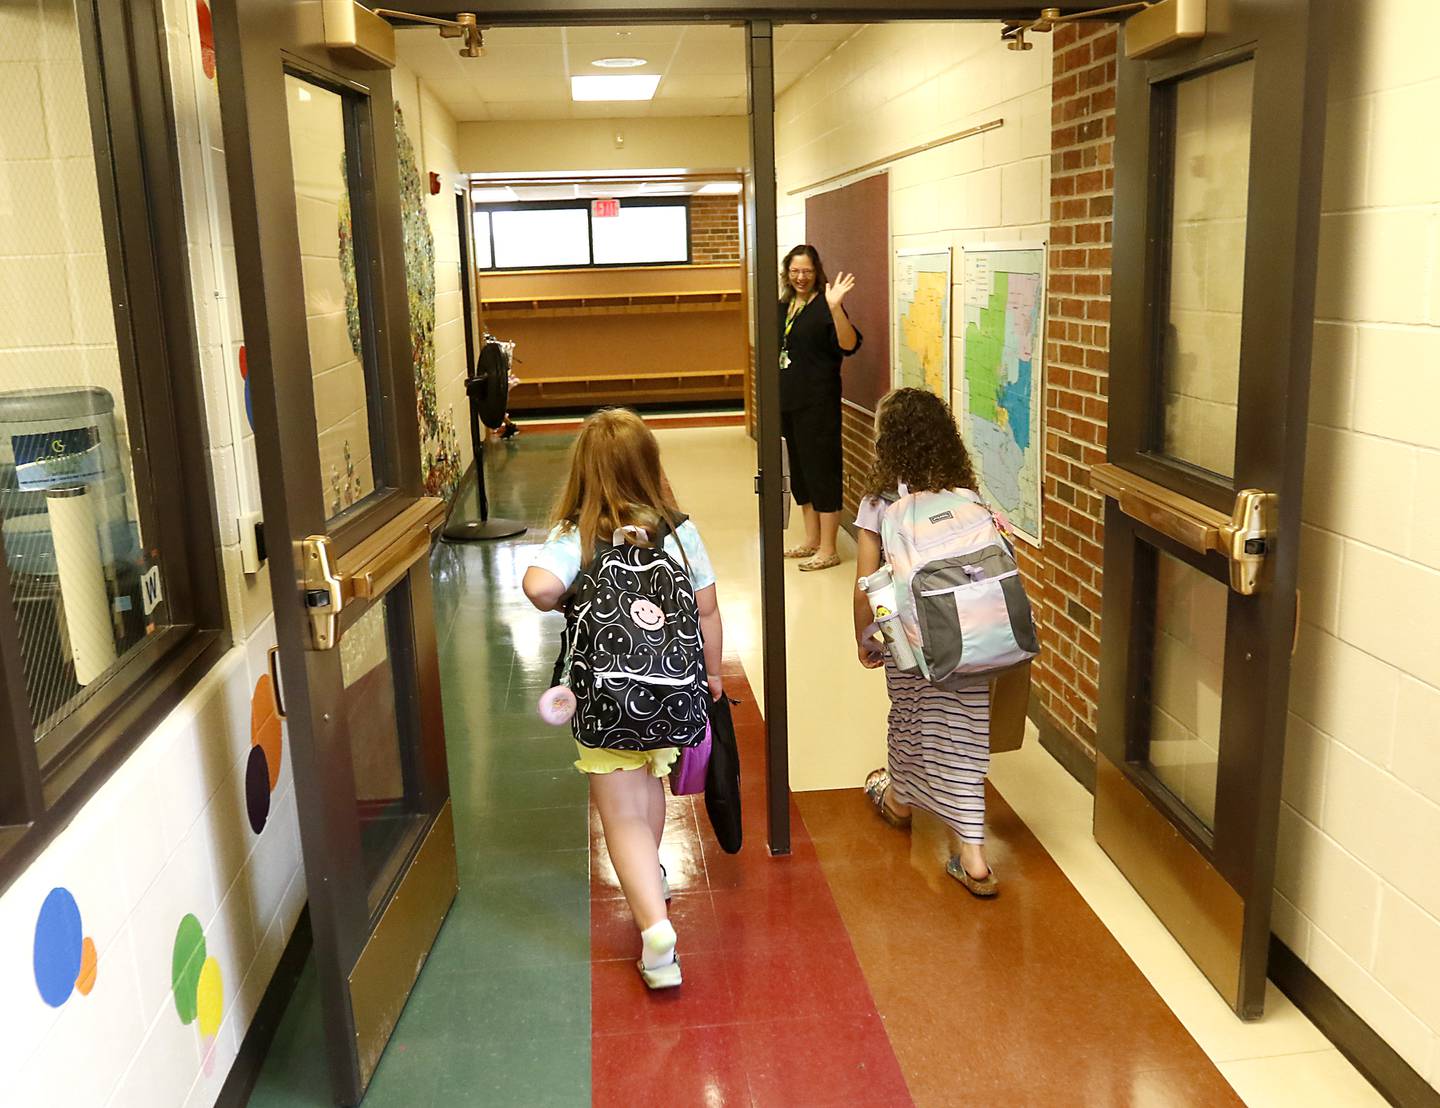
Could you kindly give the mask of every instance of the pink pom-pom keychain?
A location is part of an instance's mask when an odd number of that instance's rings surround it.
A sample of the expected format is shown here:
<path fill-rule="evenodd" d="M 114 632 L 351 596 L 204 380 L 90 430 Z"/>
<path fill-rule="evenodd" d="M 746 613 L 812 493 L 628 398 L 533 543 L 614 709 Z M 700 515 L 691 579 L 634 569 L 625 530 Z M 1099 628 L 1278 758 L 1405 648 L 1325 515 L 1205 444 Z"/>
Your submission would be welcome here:
<path fill-rule="evenodd" d="M 546 690 L 541 696 L 538 703 L 539 714 L 543 721 L 555 727 L 569 722 L 576 709 L 576 699 L 570 688 L 564 685 L 557 685 Z"/>

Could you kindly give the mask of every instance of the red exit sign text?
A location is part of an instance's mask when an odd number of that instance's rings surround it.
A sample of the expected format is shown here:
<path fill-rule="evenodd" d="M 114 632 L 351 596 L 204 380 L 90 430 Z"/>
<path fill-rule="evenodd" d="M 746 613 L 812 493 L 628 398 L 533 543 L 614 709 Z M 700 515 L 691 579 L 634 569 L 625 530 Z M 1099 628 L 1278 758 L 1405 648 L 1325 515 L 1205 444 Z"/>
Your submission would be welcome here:
<path fill-rule="evenodd" d="M 600 198 L 592 201 L 592 215 L 596 218 L 606 218 L 617 217 L 620 213 L 620 203 L 618 199 L 612 198 Z"/>

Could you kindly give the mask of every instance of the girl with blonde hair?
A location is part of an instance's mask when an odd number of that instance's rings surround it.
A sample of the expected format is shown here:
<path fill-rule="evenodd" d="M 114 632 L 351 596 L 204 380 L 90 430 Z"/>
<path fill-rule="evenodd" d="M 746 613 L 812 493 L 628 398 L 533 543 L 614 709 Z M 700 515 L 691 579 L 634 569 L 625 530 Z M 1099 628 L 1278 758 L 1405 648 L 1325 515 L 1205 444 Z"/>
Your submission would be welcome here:
<path fill-rule="evenodd" d="M 698 530 L 678 509 L 662 468 L 657 440 L 638 415 L 626 409 L 601 410 L 586 420 L 572 448 L 569 474 L 554 511 L 555 524 L 524 576 L 523 591 L 538 610 L 565 609 L 571 587 L 602 546 L 623 530 L 624 541 L 653 550 L 658 545 L 686 574 L 693 589 L 703 647 L 705 679 L 712 700 L 724 694 L 720 671 L 723 635 L 713 570 Z M 640 974 L 651 989 L 678 986 L 681 981 L 674 929 L 666 913 L 669 894 L 659 856 L 665 821 L 666 803 L 663 781 L 680 753 L 675 746 L 633 750 L 580 744 L 575 767 L 588 776 L 592 800 L 600 815 L 608 851 L 641 935 Z"/>

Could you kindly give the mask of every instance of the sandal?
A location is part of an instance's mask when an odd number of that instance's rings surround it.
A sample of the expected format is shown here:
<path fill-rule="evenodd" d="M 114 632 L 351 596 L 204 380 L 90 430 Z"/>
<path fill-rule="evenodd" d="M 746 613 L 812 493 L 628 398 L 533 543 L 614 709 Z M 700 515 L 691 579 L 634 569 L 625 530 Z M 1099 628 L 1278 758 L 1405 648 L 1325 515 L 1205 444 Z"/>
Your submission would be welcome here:
<path fill-rule="evenodd" d="M 798 567 L 801 572 L 806 572 L 822 570 L 839 566 L 841 562 L 839 555 L 832 555 L 825 559 L 816 559 L 811 561 L 803 562 Z"/>
<path fill-rule="evenodd" d="M 647 968 L 642 959 L 637 961 L 637 967 L 646 986 L 653 991 L 681 986 L 682 979 L 678 954 L 672 956 L 672 961 L 659 967 Z"/>
<path fill-rule="evenodd" d="M 988 872 L 984 878 L 976 878 L 965 869 L 958 856 L 952 856 L 947 861 L 945 868 L 947 873 L 961 884 L 973 895 L 980 898 L 991 898 L 998 894 L 998 883 L 994 877 L 993 867 L 987 867 Z"/>
<path fill-rule="evenodd" d="M 883 768 L 871 772 L 866 779 L 863 791 L 880 816 L 889 824 L 898 829 L 905 830 L 910 828 L 913 819 L 909 815 L 902 817 L 891 811 L 885 803 L 885 795 L 890 785 L 888 771 Z"/>
<path fill-rule="evenodd" d="M 787 559 L 805 559 L 812 558 L 817 551 L 817 547 L 813 546 L 798 546 L 785 550 L 783 556 Z"/>

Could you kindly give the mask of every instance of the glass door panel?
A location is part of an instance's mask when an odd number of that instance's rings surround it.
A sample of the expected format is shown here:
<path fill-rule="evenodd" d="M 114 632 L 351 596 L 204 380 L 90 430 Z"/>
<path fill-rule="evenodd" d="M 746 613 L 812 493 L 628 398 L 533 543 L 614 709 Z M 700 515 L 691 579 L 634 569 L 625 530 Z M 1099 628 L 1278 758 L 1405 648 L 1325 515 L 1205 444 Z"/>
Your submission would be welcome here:
<path fill-rule="evenodd" d="M 355 804 L 369 900 L 373 907 L 389 886 L 386 877 L 393 877 L 394 860 L 408 842 L 423 812 L 414 762 L 418 721 L 412 717 L 414 675 L 399 660 L 407 656 L 399 639 L 409 624 L 409 587 L 402 583 L 373 605 L 343 633 L 339 643 L 341 677 L 345 695 L 346 732 L 355 781 Z"/>
<path fill-rule="evenodd" d="M 382 475 L 383 440 L 375 401 L 374 354 L 365 336 L 371 322 L 368 297 L 362 295 L 356 260 L 356 223 L 351 200 L 350 173 L 360 160 L 349 137 L 346 97 L 296 74 L 285 74 L 285 92 L 297 222 L 299 235 L 310 369 L 323 494 L 328 517 L 333 519 L 374 492 Z"/>
<path fill-rule="evenodd" d="M 1148 726 L 1144 766 L 1207 830 L 1213 830 L 1218 763 L 1228 590 L 1223 583 L 1167 553 L 1152 549 L 1154 584 L 1147 632 L 1149 663 L 1147 678 L 1142 687 Z"/>
<path fill-rule="evenodd" d="M 1168 318 L 1162 350 L 1161 452 L 1227 479 L 1233 475 L 1238 397 L 1254 60 L 1248 60 L 1175 82 L 1166 89 L 1172 147 L 1168 166 L 1169 200 Z"/>

